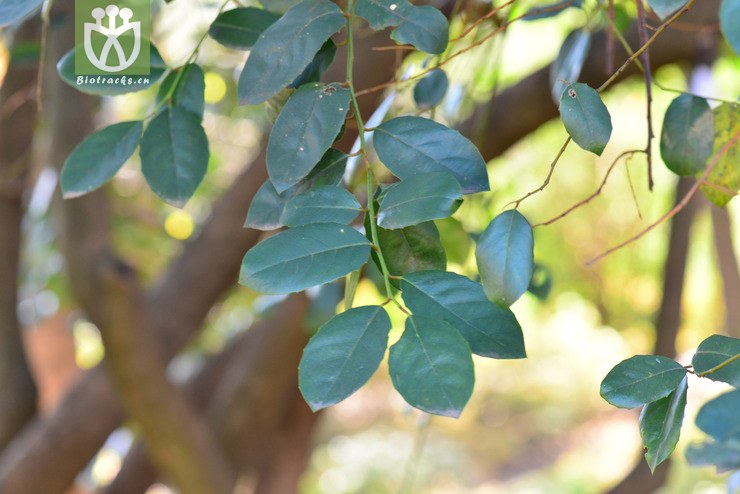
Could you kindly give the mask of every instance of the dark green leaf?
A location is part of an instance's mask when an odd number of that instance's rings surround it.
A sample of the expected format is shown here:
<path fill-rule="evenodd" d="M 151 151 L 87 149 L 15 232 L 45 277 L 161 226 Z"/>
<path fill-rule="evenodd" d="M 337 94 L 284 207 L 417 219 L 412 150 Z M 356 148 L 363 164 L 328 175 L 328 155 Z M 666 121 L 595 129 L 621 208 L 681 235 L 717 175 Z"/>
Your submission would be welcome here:
<path fill-rule="evenodd" d="M 306 330 L 309 334 L 314 335 L 320 327 L 336 316 L 338 304 L 342 301 L 343 291 L 342 283 L 336 282 L 321 285 L 317 290 L 312 290 L 307 293 L 310 301 L 310 306 L 307 314 L 304 320 L 304 325 Z"/>
<path fill-rule="evenodd" d="M 514 303 L 528 288 L 531 280 L 534 267 L 533 254 L 533 235 L 531 227 L 525 218 L 517 210 L 510 210 L 502 213 L 493 220 L 484 231 L 478 241 L 476 248 L 476 260 L 484 290 L 488 298 L 499 305 L 507 307 Z"/>
<path fill-rule="evenodd" d="M 716 466 L 718 472 L 722 472 L 740 469 L 740 441 L 730 441 L 725 443 L 714 442 L 710 442 L 698 444 L 692 444 L 687 448 L 686 455 L 689 464 L 696 467 L 707 466 Z"/>
<path fill-rule="evenodd" d="M 432 414 L 458 418 L 472 393 L 475 379 L 473 363 L 469 346 L 457 330 L 442 320 L 413 315 L 407 318 L 404 332 L 398 342 L 391 347 L 389 357 L 389 371 L 394 386 L 410 405 Z"/>
<path fill-rule="evenodd" d="M 737 388 L 740 388 L 740 348 L 740 339 L 719 335 L 712 335 L 700 344 L 692 360 L 692 364 L 696 373 L 701 374 L 709 371 L 721 364 L 731 361 L 731 362 L 719 369 L 706 375 L 705 377 L 717 381 L 725 382 Z"/>
<path fill-rule="evenodd" d="M 62 80 L 69 85 L 84 93 L 103 96 L 114 96 L 143 90 L 157 83 L 168 69 L 166 65 L 155 46 L 150 43 L 150 73 L 142 76 L 134 75 L 129 76 L 123 75 L 77 76 L 75 70 L 75 62 L 74 49 L 66 53 L 57 64 L 57 70 Z"/>
<path fill-rule="evenodd" d="M 422 173 L 446 171 L 452 173 L 461 185 L 463 193 L 467 194 L 489 190 L 489 185 L 485 162 L 475 146 L 458 132 L 431 120 L 419 117 L 407 116 L 393 119 L 380 125 L 374 133 L 374 144 L 380 160 L 394 175 L 403 180 Z"/>
<path fill-rule="evenodd" d="M 446 73 L 441 69 L 436 69 L 431 71 L 426 75 L 415 85 L 413 93 L 414 99 L 417 106 L 422 109 L 428 109 L 434 107 L 442 101 L 448 89 L 449 83 Z"/>
<path fill-rule="evenodd" d="M 379 306 L 365 306 L 348 310 L 336 316 L 319 329 L 305 348 L 299 367 L 299 385 L 304 398 L 314 412 L 340 402 L 355 392 L 367 382 L 378 367 L 385 353 L 388 341 L 388 334 L 391 328 L 391 321 L 385 310 Z"/>
<path fill-rule="evenodd" d="M 380 249 L 383 253 L 389 273 L 394 276 L 400 276 L 420 270 L 437 269 L 442 270 L 446 269 L 446 251 L 441 243 L 439 233 L 433 222 L 426 222 L 400 229 L 388 230 L 377 226 L 377 230 Z M 375 262 L 379 265 L 377 255 L 373 250 L 372 255 Z M 399 285 L 397 280 L 391 279 L 391 283 L 398 289 Z M 366 232 L 369 232 L 369 225 L 366 218 Z"/>
<path fill-rule="evenodd" d="M 301 181 L 314 167 L 332 144 L 343 123 L 349 107 L 350 91 L 335 84 L 326 86 L 316 83 L 303 85 L 290 98 L 279 115 L 271 132 L 266 153 L 267 166 L 271 181 L 278 192 L 282 192 Z"/>
<path fill-rule="evenodd" d="M 240 283 L 261 293 L 276 294 L 297 292 L 313 286 L 329 282 L 357 269 L 367 261 L 370 249 L 370 242 L 361 234 L 352 228 L 344 225 L 326 223 L 308 225 L 292 228 L 264 240 L 248 251 L 243 260 L 241 268 Z"/>
<path fill-rule="evenodd" d="M 597 92 L 585 84 L 576 83 L 568 86 L 562 94 L 559 110 L 564 126 L 573 140 L 582 148 L 600 156 L 611 137 L 612 127 L 610 114 Z"/>
<path fill-rule="evenodd" d="M 532 278 L 529 285 L 528 290 L 531 293 L 540 300 L 544 300 L 548 297 L 552 287 L 552 276 L 549 270 L 545 266 L 535 263 Z"/>
<path fill-rule="evenodd" d="M 645 457 L 652 472 L 657 466 L 668 458 L 674 450 L 679 439 L 686 404 L 687 386 L 687 379 L 685 375 L 679 383 L 677 388 L 666 397 L 648 404 L 643 408 L 639 420 L 640 429 L 643 445 L 647 449 Z"/>
<path fill-rule="evenodd" d="M 280 19 L 265 30 L 254 45 L 239 80 L 238 91 L 240 104 L 258 104 L 265 101 L 295 80 L 311 62 L 326 40 L 345 25 L 345 19 L 340 9 L 329 0 L 305 0 L 289 9 Z"/>
<path fill-rule="evenodd" d="M 314 223 L 330 223 L 349 224 L 354 220 L 360 212 L 361 206 L 350 192 L 340 186 L 326 185 L 311 189 L 290 199 L 285 206 L 280 222 L 285 225 L 290 227 Z"/>
<path fill-rule="evenodd" d="M 143 135 L 140 152 L 143 173 L 152 190 L 165 201 L 177 207 L 182 207 L 194 193 L 206 173 L 209 157 L 208 140 L 197 115 L 176 106 L 165 109 L 150 122 Z"/>
<path fill-rule="evenodd" d="M 556 105 L 560 102 L 563 92 L 569 84 L 577 81 L 580 74 L 590 47 L 591 36 L 590 31 L 583 29 L 578 29 L 571 32 L 565 39 L 555 60 L 550 67 L 550 84 L 552 88 L 552 95 Z"/>
<path fill-rule="evenodd" d="M 454 176 L 447 172 L 423 173 L 410 177 L 392 185 L 385 190 L 381 200 L 378 215 L 378 225 L 387 229 L 396 229 L 414 225 L 426 221 L 448 217 L 456 211 L 462 201 L 462 190 Z"/>
<path fill-rule="evenodd" d="M 696 417 L 696 426 L 714 439 L 721 442 L 731 441 L 736 441 L 740 442 L 740 390 L 736 389 L 721 395 L 703 405 Z"/>
<path fill-rule="evenodd" d="M 705 169 L 707 159 L 712 151 L 714 140 L 714 126 L 711 108 L 705 99 L 687 94 L 682 94 L 672 101 L 665 114 L 660 144 L 661 156 L 667 167 L 673 172 L 681 176 L 693 175 Z"/>
<path fill-rule="evenodd" d="M 647 2 L 651 8 L 661 20 L 665 20 L 672 14 L 687 3 L 687 0 L 647 0 Z"/>
<path fill-rule="evenodd" d="M 276 14 L 263 9 L 252 7 L 241 7 L 223 12 L 214 20 L 209 29 L 209 35 L 219 43 L 229 48 L 247 50 L 255 44 L 259 36 L 271 25 L 281 17 Z"/>
<path fill-rule="evenodd" d="M 530 21 L 552 17 L 559 14 L 570 7 L 582 7 L 583 1 L 581 0 L 564 0 L 558 2 L 531 8 L 521 20 Z"/>
<path fill-rule="evenodd" d="M 293 88 L 297 88 L 305 84 L 313 82 L 318 82 L 334 60 L 336 53 L 336 46 L 330 38 L 324 44 L 301 74 L 287 87 Z"/>
<path fill-rule="evenodd" d="M 196 64 L 188 64 L 177 71 L 173 71 L 165 78 L 160 87 L 157 97 L 157 102 L 162 101 L 172 91 L 170 96 L 170 105 L 179 107 L 194 114 L 202 120 L 205 106 L 204 96 L 205 86 L 204 74 L 201 68 Z M 173 85 L 177 80 L 177 86 L 172 90 Z"/>
<path fill-rule="evenodd" d="M 116 124 L 106 127 L 89 136 L 79 145 L 75 149 L 66 160 L 61 175 L 60 184 L 65 198 L 72 198 L 85 194 L 98 188 L 113 177 L 134 152 L 139 144 L 143 127 L 142 121 L 131 121 Z"/>
<path fill-rule="evenodd" d="M 409 309 L 416 314 L 445 321 L 458 330 L 467 341 L 473 353 L 486 357 L 505 359 L 525 358 L 526 356 L 521 328 L 514 315 L 510 310 L 501 308 L 487 299 L 480 284 L 460 275 L 449 272 L 431 270 L 412 273 L 405 276 L 401 282 L 403 300 Z"/>
<path fill-rule="evenodd" d="M 659 400 L 665 397 L 678 387 L 686 373 L 686 369 L 671 359 L 666 357 L 651 355 L 637 355 L 623 361 L 613 368 L 602 381 L 600 392 L 602 397 L 612 405 L 623 408 L 633 408 Z"/>
<path fill-rule="evenodd" d="M 719 11 L 720 25 L 721 31 L 730 46 L 732 47 L 736 54 L 740 55 L 740 0 L 722 0 Z"/>
<path fill-rule="evenodd" d="M 43 0 L 0 0 L 0 27 L 17 23 L 29 17 L 41 7 Z"/>
<path fill-rule="evenodd" d="M 734 192 L 740 191 L 740 166 L 736 166 L 740 161 L 740 141 L 736 139 L 740 132 L 740 112 L 737 105 L 724 103 L 713 110 L 714 128 L 714 149 L 708 160 L 718 160 L 707 178 L 707 183 L 720 187 L 716 188 L 709 185 L 702 185 L 701 189 L 706 198 L 718 206 L 723 207 L 736 195 L 721 189 L 727 189 Z M 734 138 L 735 141 L 726 152 L 717 158 L 724 146 Z"/>

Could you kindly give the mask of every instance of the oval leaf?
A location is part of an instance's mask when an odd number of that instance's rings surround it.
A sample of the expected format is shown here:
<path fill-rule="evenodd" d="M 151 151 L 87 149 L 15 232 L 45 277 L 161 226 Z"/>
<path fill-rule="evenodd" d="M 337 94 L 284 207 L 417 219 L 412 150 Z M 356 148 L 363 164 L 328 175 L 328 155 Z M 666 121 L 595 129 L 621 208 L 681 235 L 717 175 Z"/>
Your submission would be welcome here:
<path fill-rule="evenodd" d="M 458 132 L 432 120 L 420 117 L 406 116 L 393 119 L 382 124 L 374 132 L 374 145 L 380 160 L 394 175 L 403 180 L 410 178 L 422 173 L 437 172 L 451 172 L 461 185 L 463 193 L 467 194 L 489 190 L 489 185 L 485 162 L 475 146 Z"/>
<path fill-rule="evenodd" d="M 740 357 L 740 339 L 719 335 L 712 335 L 700 344 L 692 360 L 692 364 L 696 373 L 712 380 L 724 382 L 740 389 Z M 715 371 L 704 374 L 722 364 L 726 364 L 724 366 Z"/>
<path fill-rule="evenodd" d="M 571 7 L 581 7 L 583 3 L 583 0 L 563 0 L 558 2 L 531 8 L 521 19 L 525 21 L 530 21 L 552 17 L 557 15 Z"/>
<path fill-rule="evenodd" d="M 270 134 L 266 154 L 267 168 L 272 182 L 278 192 L 283 192 L 306 177 L 333 143 L 335 137 L 340 131 L 349 107 L 350 91 L 335 84 L 326 86 L 314 83 L 302 86 L 291 96 L 278 117 Z"/>
<path fill-rule="evenodd" d="M 168 97 L 170 106 L 177 106 L 196 115 L 201 119 L 203 118 L 205 103 L 204 97 L 205 85 L 205 80 L 203 70 L 196 64 L 188 64 L 178 70 L 172 72 L 165 78 L 160 87 L 156 101 L 159 102 Z M 177 82 L 177 86 L 173 90 L 172 86 Z"/>
<path fill-rule="evenodd" d="M 277 21 L 265 30 L 254 45 L 239 79 L 238 92 L 240 104 L 259 104 L 270 98 L 297 78 L 311 62 L 315 55 L 330 36 L 340 30 L 345 24 L 345 19 L 340 9 L 329 0 L 305 0 L 290 9 Z"/>
<path fill-rule="evenodd" d="M 140 152 L 143 173 L 151 189 L 165 201 L 177 207 L 182 207 L 195 192 L 205 175 L 209 158 L 208 140 L 197 115 L 176 106 L 165 109 L 150 122 L 143 135 Z"/>
<path fill-rule="evenodd" d="M 686 404 L 687 388 L 687 379 L 685 375 L 680 381 L 677 388 L 666 397 L 646 405 L 642 411 L 639 419 L 640 433 L 642 438 L 643 446 L 647 449 L 645 456 L 650 469 L 654 471 L 657 466 L 668 458 L 674 450 L 679 439 Z"/>
<path fill-rule="evenodd" d="M 559 109 L 562 121 L 571 138 L 582 148 L 600 156 L 611 137 L 612 127 L 610 114 L 596 91 L 585 84 L 576 83 L 568 86 L 562 94 Z"/>
<path fill-rule="evenodd" d="M 531 227 L 525 218 L 517 210 L 510 210 L 502 213 L 491 222 L 479 238 L 476 248 L 476 260 L 485 294 L 492 301 L 502 306 L 507 307 L 514 303 L 528 288 L 532 277 L 534 267 L 533 254 L 533 235 Z"/>
<path fill-rule="evenodd" d="M 602 381 L 600 391 L 602 397 L 612 405 L 623 408 L 633 408 L 659 400 L 667 396 L 678 387 L 686 373 L 686 369 L 671 359 L 666 357 L 650 355 L 637 355 L 623 361 L 613 368 Z"/>
<path fill-rule="evenodd" d="M 590 31 L 583 29 L 579 29 L 571 32 L 565 39 L 555 60 L 550 67 L 550 84 L 552 88 L 552 93 L 553 99 L 556 104 L 560 102 L 563 92 L 569 84 L 577 81 L 583 67 L 590 46 L 591 36 Z"/>
<path fill-rule="evenodd" d="M 689 464 L 696 467 L 705 466 L 716 466 L 718 473 L 740 469 L 740 441 L 732 441 L 723 443 L 713 442 L 709 442 L 689 445 L 686 451 L 686 457 Z"/>
<path fill-rule="evenodd" d="M 228 48 L 246 50 L 252 47 L 263 32 L 280 18 L 280 15 L 256 7 L 242 7 L 226 11 L 218 15 L 210 27 L 208 33 L 215 40 Z"/>
<path fill-rule="evenodd" d="M 719 12 L 720 25 L 721 31 L 725 38 L 736 54 L 740 55 L 740 0 L 722 0 Z"/>
<path fill-rule="evenodd" d="M 447 263 L 445 249 L 441 242 L 439 232 L 433 222 L 425 222 L 417 225 L 399 229 L 389 230 L 379 227 L 377 229 L 379 247 L 383 254 L 390 275 L 398 277 L 417 271 L 433 269 L 445 270 Z M 380 270 L 380 264 L 376 252 L 372 251 L 372 257 Z M 391 284 L 398 288 L 399 284 L 397 280 L 391 279 Z M 365 230 L 369 232 L 370 228 L 366 218 Z"/>
<path fill-rule="evenodd" d="M 89 136 L 79 145 L 75 149 L 66 160 L 61 174 L 60 183 L 64 198 L 74 198 L 97 189 L 113 177 L 134 152 L 139 144 L 143 127 L 141 120 L 115 124 L 104 128 Z"/>
<path fill-rule="evenodd" d="M 0 27 L 2 27 L 20 22 L 30 16 L 40 8 L 44 0 L 0 0 Z"/>
<path fill-rule="evenodd" d="M 665 114 L 660 143 L 661 157 L 668 168 L 677 175 L 686 176 L 695 174 L 705 169 L 707 159 L 712 151 L 714 140 L 714 128 L 712 112 L 708 102 L 703 98 L 683 93 L 672 101 Z"/>
<path fill-rule="evenodd" d="M 448 89 L 449 83 L 446 73 L 441 69 L 436 69 L 431 71 L 426 75 L 415 85 L 413 94 L 416 105 L 421 109 L 429 109 L 439 104 L 443 99 Z"/>
<path fill-rule="evenodd" d="M 687 0 L 647 0 L 647 3 L 659 18 L 664 21 L 672 14 L 687 3 Z"/>
<path fill-rule="evenodd" d="M 740 191 L 740 166 L 736 165 L 740 162 L 740 140 L 735 140 L 734 144 L 723 154 L 717 158 L 717 162 L 707 178 L 707 183 L 720 187 L 717 188 L 702 184 L 701 189 L 705 197 L 718 206 L 725 207 L 735 196 L 731 191 L 735 192 Z M 714 149 L 708 160 L 716 159 L 715 157 L 729 141 L 736 138 L 740 130 L 740 112 L 735 105 L 724 103 L 713 110 L 714 128 Z"/>
<path fill-rule="evenodd" d="M 394 386 L 409 404 L 428 413 L 458 418 L 472 393 L 475 379 L 473 363 L 469 347 L 460 333 L 444 321 L 414 315 L 407 318 L 404 332 L 398 342 L 391 347 L 389 355 L 389 371 Z"/>
<path fill-rule="evenodd" d="M 310 190 L 294 197 L 287 202 L 280 220 L 282 224 L 290 227 L 314 223 L 324 223 L 329 222 L 343 224 L 349 224 L 356 218 L 362 208 L 353 195 L 344 188 L 335 186 L 321 186 Z"/>
<path fill-rule="evenodd" d="M 377 369 L 384 356 L 388 341 L 388 334 L 391 328 L 391 321 L 386 311 L 381 306 L 364 306 L 350 309 L 336 316 L 323 325 L 311 339 L 304 351 L 299 367 L 299 387 L 306 401 L 314 412 L 340 402 L 352 394 L 365 384 Z"/>
<path fill-rule="evenodd" d="M 370 249 L 370 242 L 360 233 L 350 227 L 331 223 L 300 226 L 284 231 L 261 242 L 247 252 L 242 262 L 240 277 L 240 283 L 254 290 L 268 294 L 281 294 L 294 292 L 332 281 L 357 269 L 367 261 Z"/>
<path fill-rule="evenodd" d="M 387 229 L 396 229 L 414 225 L 425 221 L 449 217 L 456 211 L 462 200 L 462 191 L 460 185 L 450 173 L 444 172 L 432 172 L 413 176 L 392 185 L 385 190 L 381 200 L 378 212 L 378 225 Z"/>
<path fill-rule="evenodd" d="M 725 393 L 704 404 L 697 415 L 696 422 L 697 427 L 710 436 L 720 442 L 731 441 L 736 441 L 740 442 L 740 415 L 737 410 L 740 410 L 740 390 L 735 390 Z"/>
<path fill-rule="evenodd" d="M 481 285 L 465 277 L 454 273 L 432 270 L 415 272 L 405 276 L 401 282 L 402 296 L 407 307 L 413 312 L 432 318 L 443 320 L 458 330 L 467 341 L 473 353 L 486 357 L 505 359 L 517 359 L 526 357 L 522 332 L 521 328 L 514 315 L 509 309 L 503 309 L 489 301 L 484 294 Z"/>

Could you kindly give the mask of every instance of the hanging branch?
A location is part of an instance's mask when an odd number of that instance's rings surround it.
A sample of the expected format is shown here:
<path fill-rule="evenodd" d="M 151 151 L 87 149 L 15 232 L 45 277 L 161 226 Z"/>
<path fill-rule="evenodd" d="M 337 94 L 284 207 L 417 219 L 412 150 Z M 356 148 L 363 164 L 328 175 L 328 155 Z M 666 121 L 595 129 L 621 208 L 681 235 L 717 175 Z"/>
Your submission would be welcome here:
<path fill-rule="evenodd" d="M 651 192 L 654 187 L 652 168 L 652 156 L 651 149 L 654 136 L 652 122 L 652 113 L 651 109 L 652 99 L 652 80 L 650 64 L 649 50 L 646 48 L 640 57 L 644 71 L 644 77 L 646 89 L 647 103 L 647 121 L 648 133 L 647 142 L 645 150 L 647 158 L 648 187 Z M 646 18 L 644 6 L 642 0 L 636 0 L 638 15 L 638 36 L 641 45 L 646 45 L 648 41 L 648 37 L 646 27 Z"/>

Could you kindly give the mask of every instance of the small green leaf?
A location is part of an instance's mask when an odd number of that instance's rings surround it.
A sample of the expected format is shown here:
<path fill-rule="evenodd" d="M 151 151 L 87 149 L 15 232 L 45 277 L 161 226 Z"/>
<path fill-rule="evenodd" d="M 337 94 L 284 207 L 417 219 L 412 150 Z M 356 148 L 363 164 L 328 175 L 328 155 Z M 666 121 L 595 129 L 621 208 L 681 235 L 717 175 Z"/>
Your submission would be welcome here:
<path fill-rule="evenodd" d="M 740 390 L 736 389 L 721 395 L 704 404 L 697 415 L 696 420 L 697 427 L 714 439 L 721 442 L 732 441 L 740 441 L 740 409 Z"/>
<path fill-rule="evenodd" d="M 525 21 L 530 21 L 553 17 L 556 16 L 567 9 L 573 7 L 582 7 L 583 1 L 581 0 L 563 0 L 558 2 L 531 8 L 521 19 Z"/>
<path fill-rule="evenodd" d="M 735 359 L 721 368 L 706 375 L 708 379 L 727 383 L 737 388 L 740 388 L 740 359 L 737 358 L 740 353 L 740 339 L 719 335 L 712 335 L 700 344 L 692 360 L 692 364 L 696 373 L 700 375 L 713 369 L 721 364 L 725 363 L 734 358 Z"/>
<path fill-rule="evenodd" d="M 694 175 L 706 168 L 706 161 L 712 151 L 714 140 L 714 126 L 711 108 L 705 99 L 687 94 L 682 94 L 672 101 L 665 114 L 660 143 L 661 156 L 667 167 L 676 174 L 682 176 Z"/>
<path fill-rule="evenodd" d="M 662 21 L 666 20 L 671 15 L 686 4 L 688 0 L 646 0 L 649 6 Z"/>
<path fill-rule="evenodd" d="M 454 176 L 447 172 L 433 172 L 416 175 L 389 186 L 384 192 L 378 212 L 378 226 L 388 229 L 396 229 L 414 225 L 426 221 L 449 217 L 457 210 L 462 201 L 462 190 Z"/>
<path fill-rule="evenodd" d="M 256 42 L 259 36 L 271 25 L 279 19 L 280 15 L 256 7 L 241 7 L 223 12 L 214 20 L 209 29 L 209 35 L 215 40 L 228 48 L 246 50 L 251 48 Z"/>
<path fill-rule="evenodd" d="M 340 30 L 346 24 L 341 9 L 329 0 L 304 0 L 290 9 L 277 21 L 265 30 L 254 45 L 239 79 L 238 92 L 240 104 L 259 104 L 270 98 L 297 78 L 311 62 L 329 37 Z"/>
<path fill-rule="evenodd" d="M 402 296 L 405 303 L 412 312 L 428 317 L 443 320 L 458 330 L 467 341 L 473 353 L 486 357 L 505 359 L 517 359 L 526 357 L 521 327 L 510 310 L 501 308 L 487 299 L 480 284 L 455 273 L 429 270 L 407 274 L 401 281 Z"/>
<path fill-rule="evenodd" d="M 701 190 L 705 197 L 718 206 L 725 207 L 736 195 L 720 189 L 727 189 L 734 192 L 740 191 L 740 166 L 736 166 L 740 161 L 740 140 L 736 140 L 727 151 L 718 158 L 715 157 L 729 141 L 736 138 L 740 132 L 740 108 L 737 104 L 724 103 L 713 110 L 714 126 L 714 148 L 708 160 L 718 159 L 707 179 L 708 183 L 719 187 L 719 189 L 708 185 L 702 185 Z"/>
<path fill-rule="evenodd" d="M 360 233 L 348 226 L 329 223 L 320 223 L 296 227 L 277 234 L 261 242 L 247 252 L 242 262 L 240 278 L 240 283 L 254 290 L 269 294 L 279 294 L 296 292 L 318 285 L 332 281 L 362 266 L 368 259 L 371 243 Z"/>
<path fill-rule="evenodd" d="M 720 27 L 723 35 L 736 54 L 740 55 L 740 0 L 722 0 L 719 11 Z"/>
<path fill-rule="evenodd" d="M 352 194 L 342 187 L 328 185 L 311 189 L 290 199 L 286 204 L 280 220 L 282 224 L 290 227 L 314 223 L 330 223 L 349 224 L 357 217 L 361 209 L 360 205 Z"/>
<path fill-rule="evenodd" d="M 387 346 L 391 322 L 387 313 L 381 306 L 365 306 L 348 310 L 334 317 L 319 329 L 305 348 L 299 367 L 299 387 L 306 401 L 314 412 L 340 402 L 352 394 L 365 384 L 377 369 L 385 353 Z"/>
<path fill-rule="evenodd" d="M 65 198 L 74 198 L 92 191 L 98 188 L 113 177 L 134 152 L 139 144 L 143 127 L 142 121 L 131 121 L 116 124 L 106 127 L 89 136 L 79 145 L 75 149 L 66 160 L 61 175 L 60 184 Z"/>
<path fill-rule="evenodd" d="M 393 276 L 400 276 L 417 271 L 432 269 L 446 270 L 446 252 L 440 240 L 439 232 L 433 222 L 425 222 L 419 224 L 399 229 L 389 230 L 379 227 L 377 228 L 379 248 L 383 253 L 389 273 Z M 372 255 L 375 262 L 379 267 L 377 255 L 373 250 Z M 398 289 L 399 285 L 397 280 L 391 279 L 391 283 Z M 368 218 L 366 218 L 366 232 L 369 232 Z"/>
<path fill-rule="evenodd" d="M 2 27 L 18 23 L 35 13 L 41 6 L 44 0 L 0 0 L 0 27 Z"/>
<path fill-rule="evenodd" d="M 535 263 L 532 278 L 529 285 L 528 290 L 531 293 L 540 300 L 545 300 L 549 296 L 552 286 L 552 275 L 549 269 L 542 265 Z"/>
<path fill-rule="evenodd" d="M 404 116 L 387 121 L 378 127 L 374 133 L 374 145 L 380 160 L 394 175 L 403 180 L 413 177 L 421 173 L 438 172 L 451 172 L 461 185 L 463 193 L 467 194 L 489 190 L 489 185 L 485 162 L 474 144 L 464 137 L 460 133 L 432 120 L 420 117 Z"/>
<path fill-rule="evenodd" d="M 686 404 L 687 386 L 687 379 L 685 375 L 680 381 L 677 388 L 667 396 L 645 406 L 642 411 L 639 420 L 640 429 L 643 445 L 647 450 L 645 454 L 649 466 L 652 471 L 672 454 L 679 439 Z"/>
<path fill-rule="evenodd" d="M 170 105 L 179 107 L 196 115 L 201 119 L 203 118 L 205 103 L 204 99 L 205 83 L 204 74 L 201 68 L 196 64 L 188 64 L 178 70 L 172 72 L 165 78 L 160 87 L 156 100 L 158 102 L 162 101 L 169 94 L 172 89 L 172 85 L 177 81 L 177 86 L 173 91 L 170 97 Z"/>
<path fill-rule="evenodd" d="M 571 138 L 582 148 L 600 156 L 611 137 L 612 127 L 610 114 L 597 92 L 585 84 L 576 83 L 568 86 L 562 94 L 559 110 L 564 125 Z"/>
<path fill-rule="evenodd" d="M 143 135 L 140 152 L 143 173 L 151 189 L 166 202 L 181 208 L 195 192 L 205 175 L 208 166 L 209 154 L 208 140 L 197 115 L 176 106 L 170 108 L 166 108 L 150 122 Z"/>
<path fill-rule="evenodd" d="M 444 70 L 440 69 L 436 69 L 431 71 L 427 74 L 415 85 L 413 94 L 416 105 L 421 109 L 429 109 L 439 104 L 443 99 L 448 89 L 449 83 L 447 76 Z"/>
<path fill-rule="evenodd" d="M 716 442 L 708 442 L 689 445 L 686 451 L 686 457 L 689 464 L 696 467 L 709 466 L 716 466 L 718 473 L 740 469 L 740 441 L 729 441 L 724 443 Z"/>
<path fill-rule="evenodd" d="M 623 361 L 613 368 L 604 379 L 601 384 L 600 394 L 606 401 L 615 406 L 623 408 L 633 408 L 659 400 L 667 396 L 679 386 L 686 373 L 686 369 L 671 359 L 666 357 L 651 355 L 637 355 Z"/>
<path fill-rule="evenodd" d="M 325 42 L 309 64 L 303 71 L 288 87 L 291 88 L 297 88 L 305 84 L 313 82 L 318 82 L 334 60 L 336 53 L 336 46 L 331 38 Z"/>
<path fill-rule="evenodd" d="M 473 363 L 469 347 L 460 333 L 447 323 L 441 320 L 413 315 L 407 318 L 404 332 L 398 342 L 391 347 L 389 355 L 389 371 L 394 386 L 409 404 L 428 413 L 458 418 L 472 394 L 475 379 Z"/>
<path fill-rule="evenodd" d="M 326 86 L 315 83 L 303 85 L 288 100 L 273 126 L 267 146 L 266 159 L 270 179 L 278 192 L 282 192 L 301 181 L 311 171 L 331 145 L 342 126 L 349 107 L 350 91 L 335 84 Z"/>
<path fill-rule="evenodd" d="M 509 210 L 498 215 L 488 226 L 479 238 L 476 248 L 476 259 L 484 291 L 490 300 L 502 306 L 507 307 L 514 303 L 528 288 L 531 280 L 534 267 L 533 254 L 533 235 L 531 227 L 525 218 L 517 210 Z"/>
<path fill-rule="evenodd" d="M 441 238 L 443 247 L 449 261 L 461 265 L 465 264 L 470 254 L 472 245 L 472 240 L 464 228 L 460 221 L 451 217 L 440 220 L 434 222 L 439 230 L 439 235 Z M 445 270 L 445 268 L 435 268 L 438 269 Z"/>
<path fill-rule="evenodd" d="M 552 96 L 556 104 L 560 102 L 563 92 L 569 84 L 577 81 L 581 71 L 590 47 L 591 35 L 590 31 L 586 29 L 578 29 L 571 32 L 565 39 L 555 60 L 550 67 L 550 84 L 552 88 Z"/>

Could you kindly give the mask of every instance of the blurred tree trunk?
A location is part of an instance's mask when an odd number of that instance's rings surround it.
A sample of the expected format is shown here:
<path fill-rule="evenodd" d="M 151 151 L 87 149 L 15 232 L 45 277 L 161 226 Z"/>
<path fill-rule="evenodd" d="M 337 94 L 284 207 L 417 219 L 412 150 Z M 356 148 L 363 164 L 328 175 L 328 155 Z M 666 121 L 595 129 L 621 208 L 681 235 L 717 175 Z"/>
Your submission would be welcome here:
<path fill-rule="evenodd" d="M 740 270 L 734 249 L 731 220 L 727 208 L 720 208 L 710 204 L 709 208 L 711 212 L 713 226 L 714 240 L 718 264 L 723 284 L 723 294 L 725 314 L 724 332 L 735 337 L 740 337 L 740 290 Z"/>

